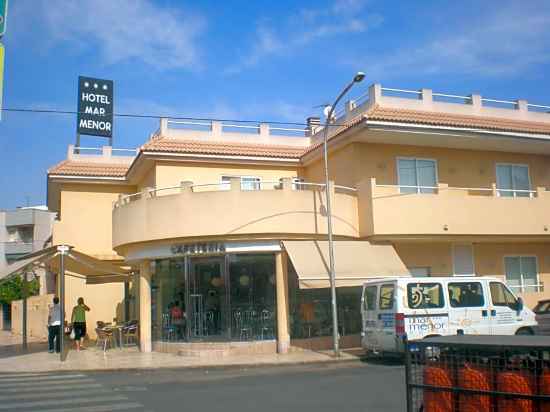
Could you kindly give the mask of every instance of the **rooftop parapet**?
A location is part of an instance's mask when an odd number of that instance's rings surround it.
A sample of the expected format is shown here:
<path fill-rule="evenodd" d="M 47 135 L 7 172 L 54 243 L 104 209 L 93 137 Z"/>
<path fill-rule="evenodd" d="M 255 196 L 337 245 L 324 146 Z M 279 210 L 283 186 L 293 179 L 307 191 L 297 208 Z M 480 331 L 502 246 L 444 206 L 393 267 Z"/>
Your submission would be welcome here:
<path fill-rule="evenodd" d="M 99 148 L 76 147 L 73 145 L 68 145 L 67 160 L 73 162 L 97 163 L 112 164 L 129 164 L 133 161 L 139 150 L 137 149 L 120 149 L 109 146 L 103 146 Z"/>
<path fill-rule="evenodd" d="M 306 136 L 308 129 L 304 126 L 277 124 L 244 122 L 213 120 L 203 120 L 199 121 L 191 120 L 178 120 L 166 118 L 160 118 L 160 129 L 150 137 L 151 139 L 162 138 L 189 140 L 211 141 L 233 143 L 247 143 L 288 146 L 307 147 L 310 145 L 310 138 Z"/>
<path fill-rule="evenodd" d="M 369 87 L 368 92 L 362 95 L 357 99 L 346 102 L 343 109 L 336 113 L 336 122 L 338 123 L 349 120 L 376 105 L 388 108 L 429 111 L 433 112 L 466 115 L 472 115 L 503 118 L 507 119 L 550 123 L 550 106 L 529 103 L 527 100 L 500 100 L 483 97 L 479 94 L 473 94 L 465 96 L 435 92 L 431 89 L 409 90 L 383 87 L 379 84 L 374 84 Z"/>

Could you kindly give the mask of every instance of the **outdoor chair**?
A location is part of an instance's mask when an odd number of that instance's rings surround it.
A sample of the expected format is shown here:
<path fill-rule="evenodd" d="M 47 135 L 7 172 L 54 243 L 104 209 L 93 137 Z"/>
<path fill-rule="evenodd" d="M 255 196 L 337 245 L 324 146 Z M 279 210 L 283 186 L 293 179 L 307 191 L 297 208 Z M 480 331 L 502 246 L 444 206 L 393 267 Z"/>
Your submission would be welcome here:
<path fill-rule="evenodd" d="M 132 323 L 122 329 L 122 336 L 124 344 L 121 341 L 121 345 L 128 346 L 130 345 L 130 341 L 134 341 L 133 342 L 137 347 L 139 338 L 138 330 L 138 326 L 136 323 Z"/>
<path fill-rule="evenodd" d="M 107 348 L 108 344 L 109 345 L 114 348 L 115 344 L 115 343 L 112 330 L 107 330 L 99 328 L 95 329 L 97 336 L 97 346 L 103 346 L 103 351 L 106 352 Z"/>

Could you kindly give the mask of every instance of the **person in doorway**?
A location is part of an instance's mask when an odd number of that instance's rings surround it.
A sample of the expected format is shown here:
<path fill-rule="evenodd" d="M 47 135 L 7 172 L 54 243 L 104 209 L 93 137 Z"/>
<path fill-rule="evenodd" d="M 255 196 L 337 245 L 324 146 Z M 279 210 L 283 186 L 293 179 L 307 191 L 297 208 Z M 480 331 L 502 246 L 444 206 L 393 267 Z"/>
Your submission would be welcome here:
<path fill-rule="evenodd" d="M 60 352 L 60 340 L 62 336 L 61 331 L 61 309 L 59 303 L 59 299 L 57 296 L 53 298 L 53 305 L 49 307 L 48 322 L 48 352 L 53 354 L 54 350 L 54 340 L 55 342 L 55 352 L 58 353 Z"/>
<path fill-rule="evenodd" d="M 74 338 L 76 346 L 76 350 L 79 351 L 84 348 L 83 345 L 83 341 L 86 334 L 86 312 L 91 310 L 84 302 L 84 300 L 81 296 L 77 301 L 77 305 L 73 308 L 71 320 L 72 322 L 74 333 Z"/>

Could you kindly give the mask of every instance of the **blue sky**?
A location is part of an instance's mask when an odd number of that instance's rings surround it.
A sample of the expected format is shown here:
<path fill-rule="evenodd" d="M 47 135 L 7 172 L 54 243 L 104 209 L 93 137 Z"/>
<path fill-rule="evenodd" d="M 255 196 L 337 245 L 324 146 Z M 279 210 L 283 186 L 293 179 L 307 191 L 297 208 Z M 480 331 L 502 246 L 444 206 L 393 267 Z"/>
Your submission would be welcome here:
<path fill-rule="evenodd" d="M 45 108 L 76 110 L 77 76 L 82 75 L 115 80 L 115 112 L 302 122 L 306 116 L 320 114 L 313 106 L 330 101 L 358 69 L 367 72 L 365 84 L 354 90 L 351 96 L 362 94 L 370 83 L 378 82 L 388 87 L 418 89 L 423 87 L 454 94 L 480 93 L 484 96 L 505 99 L 525 98 L 534 103 L 550 105 L 550 87 L 546 76 L 550 68 L 550 3 L 546 1 L 379 1 L 372 0 L 260 1 L 104 0 L 11 0 L 8 18 L 8 29 L 3 41 L 6 48 L 6 62 L 4 82 L 4 108 Z M 0 208 L 10 209 L 20 205 L 46 203 L 46 169 L 65 158 L 67 145 L 74 142 L 76 119 L 71 115 L 26 114 L 3 112 L 0 124 Z M 114 145 L 120 148 L 137 147 L 157 128 L 158 121 L 115 118 Z M 100 146 L 104 140 L 83 136 L 82 146 Z"/>

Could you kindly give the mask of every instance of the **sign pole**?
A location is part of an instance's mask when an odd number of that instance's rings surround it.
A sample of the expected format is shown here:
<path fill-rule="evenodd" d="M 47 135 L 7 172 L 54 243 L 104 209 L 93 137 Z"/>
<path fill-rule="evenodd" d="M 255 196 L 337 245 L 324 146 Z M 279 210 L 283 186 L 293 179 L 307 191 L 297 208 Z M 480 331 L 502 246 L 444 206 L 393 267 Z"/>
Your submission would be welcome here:
<path fill-rule="evenodd" d="M 76 142 L 75 149 L 74 153 L 77 154 L 81 153 L 80 152 L 80 135 L 78 132 L 76 135 Z"/>
<path fill-rule="evenodd" d="M 64 262 L 65 254 L 70 250 L 69 246 L 64 245 L 60 245 L 57 249 L 58 249 L 60 261 L 59 279 L 60 289 L 60 329 L 60 361 L 63 362 L 64 360 L 64 354 L 65 326 L 65 264 L 65 260 Z"/>
<path fill-rule="evenodd" d="M 25 268 L 22 275 L 22 347 L 25 352 L 28 348 L 27 329 L 27 318 L 28 314 L 27 299 L 28 292 L 27 275 L 27 269 Z"/>

